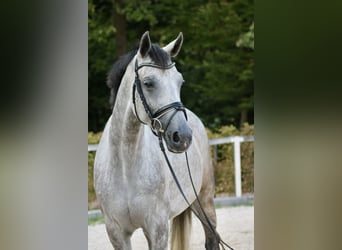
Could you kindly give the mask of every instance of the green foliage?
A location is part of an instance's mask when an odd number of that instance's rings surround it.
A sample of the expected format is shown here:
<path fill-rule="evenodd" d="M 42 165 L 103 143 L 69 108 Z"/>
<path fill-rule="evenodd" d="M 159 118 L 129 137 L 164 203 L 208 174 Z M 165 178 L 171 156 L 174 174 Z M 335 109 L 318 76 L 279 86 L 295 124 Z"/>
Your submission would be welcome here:
<path fill-rule="evenodd" d="M 109 91 L 105 83 L 108 70 L 110 66 L 114 61 L 115 41 L 114 43 L 115 30 L 111 20 L 111 12 L 112 4 L 110 0 L 103 1 L 89 0 L 88 3 L 88 94 L 88 126 L 90 129 L 99 128 L 103 129 L 104 125 L 110 114 L 109 101 Z"/>
<path fill-rule="evenodd" d="M 95 152 L 88 152 L 88 209 L 91 209 L 96 207 L 97 206 L 95 190 L 94 189 L 93 172 L 93 168 L 95 156 Z"/>
<path fill-rule="evenodd" d="M 240 37 L 236 43 L 237 48 L 238 47 L 242 47 L 249 48 L 254 50 L 254 22 L 250 27 L 249 31 L 241 35 L 240 36 Z"/>
<path fill-rule="evenodd" d="M 93 150 L 92 152 L 88 152 L 88 209 L 96 208 L 98 206 L 97 204 L 95 192 L 94 188 L 93 173 L 93 168 L 95 156 L 95 152 Z M 102 132 L 97 133 L 89 132 L 88 135 L 88 144 L 98 144 L 102 135 Z"/>
<path fill-rule="evenodd" d="M 235 8 L 236 5 L 221 0 L 219 4 L 210 2 L 205 5 L 200 7 L 193 17 L 190 33 L 185 37 L 190 37 L 192 45 L 186 48 L 186 57 L 183 63 L 188 66 L 184 74 L 186 80 L 190 79 L 190 84 L 184 88 L 190 88 L 184 91 L 189 95 L 184 95 L 186 105 L 193 109 L 203 120 L 207 126 L 213 128 L 227 124 L 239 125 L 239 119 L 240 113 L 244 110 L 253 111 L 253 70 L 254 64 L 252 51 L 237 48 L 235 44 L 241 34 L 245 28 L 241 17 Z"/>
<path fill-rule="evenodd" d="M 126 1 L 125 7 L 121 8 L 118 12 L 126 14 L 126 17 L 128 21 L 135 22 L 148 21 L 149 25 L 153 25 L 157 23 L 157 20 L 153 12 L 153 5 L 152 1 L 148 0 L 129 0 L 131 1 Z M 119 8 L 118 7 L 117 4 L 115 7 Z"/>
<path fill-rule="evenodd" d="M 185 81 L 182 91 L 182 102 L 202 118 L 207 127 L 218 128 L 225 124 L 240 126 L 240 117 L 243 112 L 247 113 L 247 122 L 254 123 L 253 111 L 254 105 L 253 97 L 254 65 L 253 53 L 254 39 L 254 16 L 253 0 L 221 0 L 215 1 L 193 0 L 186 1 L 180 0 L 169 1 L 163 0 L 126 0 L 114 5 L 111 0 L 90 0 L 89 5 L 89 129 L 95 131 L 101 131 L 111 111 L 108 104 L 109 92 L 105 85 L 106 75 L 115 60 L 115 41 L 116 29 L 112 27 L 112 9 L 115 8 L 119 12 L 125 15 L 128 47 L 137 42 L 141 35 L 147 30 L 151 31 L 151 39 L 163 46 L 175 38 L 181 30 L 184 34 L 184 44 L 180 54 L 175 60 L 179 71 L 183 73 Z"/>
<path fill-rule="evenodd" d="M 101 138 L 102 134 L 102 132 L 95 133 L 93 132 L 88 132 L 88 144 L 98 144 Z"/>
<path fill-rule="evenodd" d="M 104 224 L 105 222 L 103 217 L 98 217 L 100 218 L 88 219 L 88 226 L 91 225 Z"/>
<path fill-rule="evenodd" d="M 95 5 L 93 0 L 89 0 L 88 5 L 88 49 L 89 57 L 88 55 L 89 65 L 89 78 L 91 79 L 95 77 L 99 74 L 101 75 L 108 70 L 108 63 L 110 60 L 114 60 L 113 56 L 115 48 L 114 40 L 115 30 L 114 26 L 112 25 L 110 13 L 107 8 L 111 8 L 110 1 L 106 5 L 100 6 Z M 106 80 L 104 78 L 102 81 Z"/>

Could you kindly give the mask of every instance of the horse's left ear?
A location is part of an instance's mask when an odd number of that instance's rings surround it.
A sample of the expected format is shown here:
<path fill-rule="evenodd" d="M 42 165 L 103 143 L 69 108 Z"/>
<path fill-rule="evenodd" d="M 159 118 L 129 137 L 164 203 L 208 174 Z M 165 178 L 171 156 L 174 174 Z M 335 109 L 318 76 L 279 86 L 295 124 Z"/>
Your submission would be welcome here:
<path fill-rule="evenodd" d="M 149 35 L 149 31 L 146 31 L 143 35 L 140 40 L 139 49 L 139 50 L 141 57 L 145 57 L 150 50 L 151 48 L 151 41 Z"/>
<path fill-rule="evenodd" d="M 182 46 L 183 40 L 183 36 L 182 32 L 180 32 L 177 38 L 173 41 L 164 47 L 162 48 L 167 52 L 168 52 L 171 57 L 176 57 L 179 52 Z"/>

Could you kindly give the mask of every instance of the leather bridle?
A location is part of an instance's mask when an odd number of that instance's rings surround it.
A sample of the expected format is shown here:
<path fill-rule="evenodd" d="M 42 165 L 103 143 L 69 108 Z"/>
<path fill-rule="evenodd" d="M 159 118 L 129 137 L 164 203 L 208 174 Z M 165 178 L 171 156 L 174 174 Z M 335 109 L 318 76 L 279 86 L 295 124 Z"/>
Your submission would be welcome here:
<path fill-rule="evenodd" d="M 133 87 L 133 91 L 132 96 L 134 106 L 134 110 L 137 118 L 141 123 L 146 125 L 146 122 L 142 121 L 138 114 L 136 106 L 135 94 L 136 90 L 138 93 L 146 113 L 150 119 L 151 127 L 152 132 L 157 136 L 164 133 L 167 129 L 172 119 L 178 111 L 182 111 L 184 114 L 187 121 L 187 116 L 186 111 L 184 105 L 180 102 L 174 102 L 166 105 L 158 109 L 157 111 L 153 112 L 148 104 L 142 89 L 141 82 L 138 71 L 143 67 L 150 67 L 157 68 L 165 70 L 170 69 L 176 64 L 173 62 L 165 66 L 161 66 L 156 64 L 150 63 L 143 63 L 139 65 L 137 59 L 135 62 L 135 81 Z M 160 119 L 168 113 L 173 111 L 173 112 L 167 122 L 165 128 L 164 128 Z"/>

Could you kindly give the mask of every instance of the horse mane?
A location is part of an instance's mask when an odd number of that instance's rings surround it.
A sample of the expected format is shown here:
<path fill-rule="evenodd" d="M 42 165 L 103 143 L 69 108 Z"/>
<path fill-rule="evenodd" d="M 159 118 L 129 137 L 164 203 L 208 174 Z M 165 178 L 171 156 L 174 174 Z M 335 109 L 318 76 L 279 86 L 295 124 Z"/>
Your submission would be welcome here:
<path fill-rule="evenodd" d="M 128 65 L 131 61 L 138 51 L 138 45 L 133 50 L 122 56 L 115 62 L 110 71 L 107 78 L 107 85 L 110 89 L 110 101 L 109 99 L 110 107 L 113 109 L 118 91 L 123 77 L 125 73 L 126 69 Z M 156 44 L 152 44 L 148 54 L 154 63 L 160 66 L 165 67 L 170 63 L 170 57 L 168 53 L 161 48 Z"/>

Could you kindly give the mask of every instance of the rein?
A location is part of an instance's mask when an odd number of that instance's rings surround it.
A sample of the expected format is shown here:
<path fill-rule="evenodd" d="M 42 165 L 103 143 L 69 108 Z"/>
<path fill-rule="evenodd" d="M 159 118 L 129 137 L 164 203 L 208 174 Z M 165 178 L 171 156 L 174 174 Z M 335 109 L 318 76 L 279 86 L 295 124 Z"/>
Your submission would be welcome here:
<path fill-rule="evenodd" d="M 207 223 L 207 224 L 203 222 L 203 221 L 199 214 L 193 209 L 184 192 L 173 169 L 171 164 L 167 156 L 162 140 L 162 134 L 158 134 L 159 143 L 160 147 L 163 154 L 167 163 L 168 167 L 177 186 L 185 201 L 189 207 L 190 209 L 195 215 L 202 223 L 205 226 L 215 234 L 223 250 L 226 248 L 223 246 L 227 246 L 229 249 L 234 250 L 233 248 L 229 246 L 226 242 L 223 241 L 217 233 L 209 219 L 200 202 L 193 182 L 191 173 L 189 165 L 187 152 L 185 152 L 187 167 L 192 187 L 196 197 L 196 199 L 203 214 Z"/>
<path fill-rule="evenodd" d="M 147 125 L 147 123 L 143 122 L 140 118 L 137 112 L 135 98 L 135 91 L 137 91 L 139 95 L 145 110 L 151 122 L 151 129 L 154 134 L 158 137 L 159 141 L 159 145 L 174 180 L 179 190 L 185 201 L 191 210 L 195 215 L 202 223 L 205 226 L 214 233 L 217 237 L 222 248 L 224 250 L 226 245 L 230 250 L 235 250 L 231 247 L 220 238 L 209 219 L 202 206 L 199 200 L 193 181 L 189 165 L 188 156 L 186 151 L 185 153 L 187 167 L 192 187 L 201 211 L 205 217 L 206 223 L 204 223 L 199 214 L 193 209 L 184 192 L 181 186 L 170 162 L 166 153 L 162 138 L 163 133 L 166 131 L 171 121 L 174 116 L 178 111 L 182 111 L 184 113 L 186 120 L 188 120 L 185 108 L 181 102 L 177 102 L 171 103 L 160 108 L 155 112 L 153 113 L 150 108 L 147 102 L 145 97 L 141 86 L 141 82 L 139 78 L 138 70 L 143 67 L 152 67 L 162 69 L 171 69 L 175 64 L 174 62 L 164 67 L 162 66 L 150 63 L 145 63 L 138 65 L 138 61 L 136 59 L 135 66 L 135 81 L 133 87 L 133 100 L 134 108 L 136 116 L 140 123 Z M 169 119 L 165 128 L 163 128 L 160 118 L 172 111 L 173 112 Z"/>

